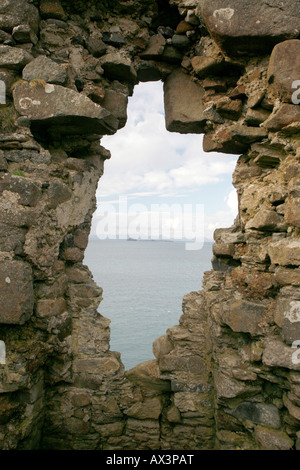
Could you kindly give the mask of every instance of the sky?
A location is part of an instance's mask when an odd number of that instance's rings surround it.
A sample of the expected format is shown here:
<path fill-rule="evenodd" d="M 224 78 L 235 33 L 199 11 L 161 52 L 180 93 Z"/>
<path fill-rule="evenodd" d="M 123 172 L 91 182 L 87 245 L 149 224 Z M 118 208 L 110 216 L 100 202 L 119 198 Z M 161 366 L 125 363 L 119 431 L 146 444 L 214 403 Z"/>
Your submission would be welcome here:
<path fill-rule="evenodd" d="M 93 217 L 92 235 L 102 238 L 167 239 L 178 239 L 204 241 L 212 240 L 214 229 L 231 226 L 237 213 L 237 200 L 236 191 L 232 185 L 232 176 L 238 156 L 215 153 L 205 153 L 202 148 L 203 135 L 171 133 L 166 130 L 165 125 L 163 97 L 163 85 L 161 81 L 138 84 L 135 88 L 133 96 L 129 98 L 127 125 L 112 136 L 105 136 L 100 144 L 111 151 L 111 159 L 105 161 L 104 174 L 100 180 L 97 192 L 97 210 Z"/>

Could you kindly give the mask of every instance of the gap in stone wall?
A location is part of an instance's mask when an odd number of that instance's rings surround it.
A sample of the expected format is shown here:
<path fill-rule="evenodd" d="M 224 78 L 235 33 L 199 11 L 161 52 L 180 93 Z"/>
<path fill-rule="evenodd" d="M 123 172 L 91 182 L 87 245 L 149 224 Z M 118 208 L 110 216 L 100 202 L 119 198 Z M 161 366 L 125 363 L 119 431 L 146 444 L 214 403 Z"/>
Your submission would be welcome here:
<path fill-rule="evenodd" d="M 99 311 L 111 320 L 111 349 L 121 352 L 121 358 L 127 370 L 143 361 L 153 359 L 152 342 L 168 328 L 178 323 L 181 315 L 182 296 L 191 291 L 199 291 L 202 287 L 202 277 L 204 272 L 211 269 L 213 233 L 215 228 L 231 226 L 237 213 L 236 192 L 231 183 L 231 177 L 237 160 L 237 156 L 204 153 L 202 149 L 202 135 L 169 133 L 165 127 L 162 82 L 149 82 L 136 85 L 133 96 L 129 100 L 127 124 L 115 136 L 103 138 L 100 144 L 111 151 L 112 159 L 105 161 L 105 172 L 99 183 L 97 194 L 98 208 L 94 216 L 90 239 L 85 255 L 85 262 L 92 271 L 96 283 L 104 289 Z M 195 237 L 201 241 L 198 247 L 190 241 Z"/>

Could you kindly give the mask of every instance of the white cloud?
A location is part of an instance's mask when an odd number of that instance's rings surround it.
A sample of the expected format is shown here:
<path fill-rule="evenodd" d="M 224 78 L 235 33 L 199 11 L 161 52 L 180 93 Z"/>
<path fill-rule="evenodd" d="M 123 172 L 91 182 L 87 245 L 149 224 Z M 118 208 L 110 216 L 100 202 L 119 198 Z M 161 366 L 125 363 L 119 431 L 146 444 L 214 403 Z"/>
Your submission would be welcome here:
<path fill-rule="evenodd" d="M 112 155 L 111 159 L 106 161 L 104 175 L 100 181 L 97 193 L 97 197 L 101 204 L 110 197 L 110 204 L 114 206 L 114 214 L 112 220 L 122 212 L 119 205 L 119 196 L 126 196 L 129 203 L 146 200 L 142 198 L 168 198 L 169 204 L 178 202 L 183 205 L 187 196 L 194 201 L 195 208 L 200 188 L 205 188 L 205 217 L 203 221 L 204 231 L 204 236 L 211 239 L 215 228 L 231 226 L 237 211 L 237 201 L 236 192 L 233 188 L 228 194 L 231 182 L 231 176 L 238 157 L 213 153 L 205 154 L 202 148 L 203 135 L 185 135 L 167 132 L 165 126 L 162 83 L 157 82 L 138 85 L 135 89 L 134 96 L 129 100 L 128 119 L 126 126 L 113 136 L 103 138 L 101 144 L 110 150 Z M 142 210 L 144 219 L 152 210 L 148 206 L 144 206 Z M 96 212 L 94 219 L 94 233 L 96 226 L 100 219 Z M 221 194 L 224 187 L 224 195 Z M 155 208 L 152 212 L 155 216 Z"/>
<path fill-rule="evenodd" d="M 152 192 L 158 195 L 162 193 L 175 193 L 179 189 L 192 191 L 202 185 L 219 183 L 225 175 L 232 174 L 236 159 L 227 155 L 213 154 L 205 154 L 202 149 L 202 135 L 183 135 L 166 131 L 163 110 L 163 94 L 161 82 L 142 84 L 135 88 L 134 96 L 130 100 L 126 127 L 120 130 L 115 136 L 102 138 L 102 144 L 112 152 L 112 158 L 105 162 L 105 172 L 99 184 L 98 196 L 107 197 L 116 194 L 130 194 L 134 192 Z"/>

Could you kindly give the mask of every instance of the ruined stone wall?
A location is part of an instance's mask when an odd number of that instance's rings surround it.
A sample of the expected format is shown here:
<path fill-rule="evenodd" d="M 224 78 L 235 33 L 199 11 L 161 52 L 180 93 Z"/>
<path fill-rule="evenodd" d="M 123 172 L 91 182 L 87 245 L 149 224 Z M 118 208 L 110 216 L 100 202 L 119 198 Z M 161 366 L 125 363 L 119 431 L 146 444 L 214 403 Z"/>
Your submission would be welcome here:
<path fill-rule="evenodd" d="M 6 104 L 0 104 L 0 299 L 0 339 L 6 345 L 6 361 L 0 360 L 0 449 L 293 449 L 299 447 L 300 397 L 300 366 L 294 342 L 300 340 L 300 248 L 299 169 L 300 109 L 298 104 L 300 35 L 300 6 L 298 1 L 225 0 L 130 0 L 118 1 L 0 0 L 0 78 L 6 85 Z M 154 359 L 125 372 L 119 353 L 110 351 L 110 322 L 97 311 L 103 292 L 82 262 L 89 235 L 97 185 L 110 154 L 101 145 L 102 135 L 111 135 L 126 124 L 126 105 L 138 81 L 163 80 L 167 130 L 174 132 L 204 134 L 204 150 L 241 155 L 232 179 L 239 196 L 239 213 L 232 228 L 216 230 L 211 272 L 205 273 L 202 290 L 185 295 L 180 323 L 153 343 Z"/>

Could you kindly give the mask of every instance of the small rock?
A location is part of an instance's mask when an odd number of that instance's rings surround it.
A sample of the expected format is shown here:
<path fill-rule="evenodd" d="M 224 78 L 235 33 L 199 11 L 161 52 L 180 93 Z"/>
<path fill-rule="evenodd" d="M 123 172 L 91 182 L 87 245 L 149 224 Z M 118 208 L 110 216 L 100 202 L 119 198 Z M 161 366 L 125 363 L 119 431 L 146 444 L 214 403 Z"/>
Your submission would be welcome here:
<path fill-rule="evenodd" d="M 189 31 L 193 29 L 193 25 L 190 24 L 183 20 L 177 26 L 175 33 L 178 34 L 182 35 Z"/>
<path fill-rule="evenodd" d="M 177 48 L 180 49 L 186 49 L 188 46 L 189 48 L 190 43 L 189 39 L 185 36 L 176 34 L 172 37 L 172 45 Z"/>
<path fill-rule="evenodd" d="M 174 34 L 174 30 L 172 28 L 164 26 L 159 26 L 157 30 L 157 32 L 163 36 L 163 37 L 167 39 L 172 37 Z"/>
<path fill-rule="evenodd" d="M 154 60 L 161 59 L 162 56 L 165 48 L 166 42 L 165 38 L 162 34 L 158 34 L 151 37 L 148 45 L 145 51 L 144 52 L 140 54 L 141 59 L 148 60 Z"/>
<path fill-rule="evenodd" d="M 26 25 L 19 25 L 14 28 L 12 32 L 12 36 L 15 41 L 21 43 L 32 43 L 35 45 L 38 41 L 38 39 L 36 35 L 28 24 L 24 24 Z"/>
<path fill-rule="evenodd" d="M 22 49 L 3 45 L 0 48 L 0 67 L 15 70 L 19 70 L 21 69 L 32 60 L 32 56 L 27 52 Z"/>
<path fill-rule="evenodd" d="M 102 56 L 106 53 L 107 47 L 103 41 L 101 39 L 90 37 L 87 42 L 87 48 L 90 53 L 91 54 L 95 57 L 97 58 Z"/>
<path fill-rule="evenodd" d="M 264 120 L 263 127 L 270 131 L 276 132 L 287 126 L 291 124 L 300 122 L 300 106 L 295 105 L 291 104 L 282 104 L 278 109 L 273 111 L 273 112 L 265 122 Z"/>
<path fill-rule="evenodd" d="M 223 60 L 222 58 L 218 59 L 212 57 L 202 56 L 194 56 L 192 59 L 192 66 L 195 72 L 199 78 L 205 77 L 208 75 L 214 75 L 214 74 L 218 75 L 221 71 L 223 68 Z"/>
<path fill-rule="evenodd" d="M 64 20 L 66 19 L 66 15 L 64 10 L 61 4 L 60 0 L 41 0 L 40 7 L 40 12 L 42 17 L 46 19 L 49 18 L 55 18 L 60 20 Z"/>
<path fill-rule="evenodd" d="M 130 83 L 137 83 L 137 74 L 131 62 L 131 60 L 125 57 L 118 53 L 109 53 L 101 58 L 101 65 L 103 69 L 105 74 L 109 79 L 116 80 L 124 81 Z"/>
<path fill-rule="evenodd" d="M 262 108 L 256 109 L 254 109 L 248 108 L 245 118 L 245 122 L 250 126 L 259 127 L 259 125 L 265 121 L 269 116 L 270 115 L 269 111 L 266 110 Z"/>
<path fill-rule="evenodd" d="M 243 105 L 242 101 L 237 99 L 233 100 L 227 97 L 224 97 L 217 101 L 216 105 L 216 109 L 219 114 L 223 117 L 227 119 L 234 120 L 238 120 L 241 115 Z"/>
<path fill-rule="evenodd" d="M 118 32 L 103 32 L 102 34 L 102 38 L 103 42 L 114 47 L 119 47 L 126 44 L 126 40 L 122 34 Z"/>

